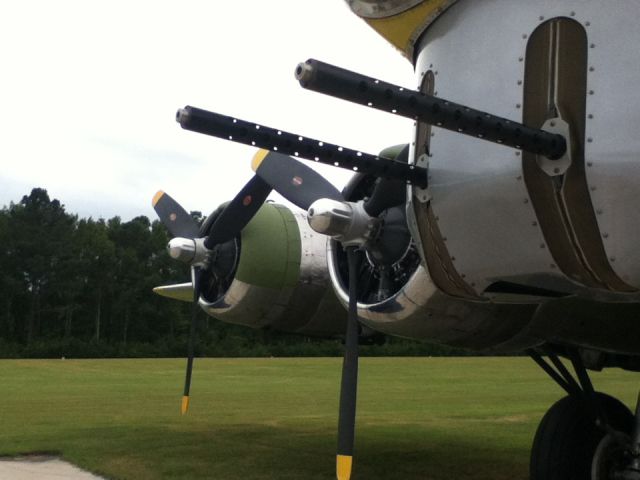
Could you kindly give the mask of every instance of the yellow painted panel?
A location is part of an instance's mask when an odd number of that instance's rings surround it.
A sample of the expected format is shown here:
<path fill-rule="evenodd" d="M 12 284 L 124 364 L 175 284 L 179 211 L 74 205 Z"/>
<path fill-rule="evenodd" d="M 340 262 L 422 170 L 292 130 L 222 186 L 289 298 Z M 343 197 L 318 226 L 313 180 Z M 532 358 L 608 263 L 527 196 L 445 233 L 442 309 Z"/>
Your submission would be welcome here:
<path fill-rule="evenodd" d="M 364 19 L 368 24 L 394 46 L 400 50 L 410 61 L 413 61 L 413 51 L 415 43 L 420 35 L 426 28 L 431 23 L 449 6 L 457 0 L 425 0 L 424 2 L 400 14 L 385 18 L 369 19 Z"/>

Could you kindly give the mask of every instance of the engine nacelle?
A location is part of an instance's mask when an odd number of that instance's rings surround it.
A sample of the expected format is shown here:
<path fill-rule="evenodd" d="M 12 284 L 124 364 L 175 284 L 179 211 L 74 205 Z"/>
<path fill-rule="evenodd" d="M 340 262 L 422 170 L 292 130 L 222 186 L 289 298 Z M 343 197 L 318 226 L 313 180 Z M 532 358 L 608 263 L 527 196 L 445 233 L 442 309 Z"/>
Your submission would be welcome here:
<path fill-rule="evenodd" d="M 243 231 L 240 237 L 216 248 L 211 254 L 210 262 L 203 275 L 203 293 L 199 301 L 201 307 L 210 315 L 223 321 L 255 328 L 271 328 L 283 331 L 313 335 L 330 336 L 345 333 L 346 312 L 338 302 L 330 285 L 326 256 L 327 237 L 312 232 L 303 213 L 294 213 L 287 207 L 273 203 L 265 203 Z"/>
<path fill-rule="evenodd" d="M 448 345 L 479 350 L 489 349 L 497 351 L 516 350 L 537 344 L 539 340 L 524 334 L 537 308 L 537 304 L 497 304 L 481 299 L 477 301 L 454 297 L 444 293 L 438 288 L 425 268 L 415 245 L 408 237 L 403 254 L 391 265 L 379 263 L 369 252 L 360 252 L 358 311 L 361 323 L 374 330 L 391 335 L 412 338 L 418 338 Z M 346 253 L 338 242 L 331 240 L 328 244 L 327 256 L 329 272 L 334 289 L 343 306 L 348 307 L 348 283 Z M 361 175 L 355 175 L 343 192 L 349 201 L 356 201 L 371 194 L 374 179 Z M 383 223 L 392 212 L 381 215 Z"/>

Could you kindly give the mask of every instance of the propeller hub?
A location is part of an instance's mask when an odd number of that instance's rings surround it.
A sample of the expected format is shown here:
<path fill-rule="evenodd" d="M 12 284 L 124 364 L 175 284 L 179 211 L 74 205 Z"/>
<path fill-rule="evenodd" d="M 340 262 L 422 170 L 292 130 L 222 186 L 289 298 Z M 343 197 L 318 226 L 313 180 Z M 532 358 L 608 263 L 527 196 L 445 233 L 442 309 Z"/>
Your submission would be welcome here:
<path fill-rule="evenodd" d="M 203 263 L 206 258 L 209 251 L 204 245 L 204 238 L 192 239 L 180 237 L 176 237 L 169 241 L 167 247 L 169 255 L 174 259 L 194 265 Z"/>
<path fill-rule="evenodd" d="M 168 252 L 170 256 L 174 259 L 188 263 L 195 257 L 195 241 L 192 239 L 177 237 L 170 240 L 167 246 Z"/>
<path fill-rule="evenodd" d="M 369 216 L 364 208 L 362 201 L 355 203 L 338 201 L 324 198 L 315 201 L 308 210 L 307 220 L 312 229 L 319 233 L 330 236 L 345 246 L 361 246 L 367 243 L 373 236 L 380 222 L 377 218 Z"/>

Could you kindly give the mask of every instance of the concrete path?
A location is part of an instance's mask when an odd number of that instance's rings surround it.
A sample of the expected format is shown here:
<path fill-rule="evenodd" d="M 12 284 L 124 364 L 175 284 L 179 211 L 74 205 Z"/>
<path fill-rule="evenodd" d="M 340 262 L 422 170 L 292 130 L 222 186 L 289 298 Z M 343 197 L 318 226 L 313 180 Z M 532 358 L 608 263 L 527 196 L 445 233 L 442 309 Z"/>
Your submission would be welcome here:
<path fill-rule="evenodd" d="M 101 480 L 101 478 L 90 473 L 82 470 L 67 462 L 63 461 L 56 457 L 35 455 L 12 458 L 0 458 L 0 480 Z"/>

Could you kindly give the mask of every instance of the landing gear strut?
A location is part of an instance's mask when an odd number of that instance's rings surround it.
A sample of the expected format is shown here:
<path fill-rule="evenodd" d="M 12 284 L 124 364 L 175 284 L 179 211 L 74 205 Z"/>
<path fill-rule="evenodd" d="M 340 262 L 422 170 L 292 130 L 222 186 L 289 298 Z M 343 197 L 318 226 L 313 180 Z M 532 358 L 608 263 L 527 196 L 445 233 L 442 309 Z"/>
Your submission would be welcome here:
<path fill-rule="evenodd" d="M 575 371 L 575 378 L 555 354 L 548 354 L 550 363 L 534 350 L 528 353 L 539 366 L 569 394 L 557 402 L 548 410 L 537 429 L 532 448 L 530 466 L 530 480 L 640 480 L 640 401 L 634 416 L 625 405 L 613 397 L 594 390 L 583 362 L 577 351 L 572 351 L 567 354 Z"/>
<path fill-rule="evenodd" d="M 592 480 L 640 480 L 640 397 L 639 395 L 636 407 L 633 430 L 630 436 L 620 432 L 609 432 L 601 441 L 596 449 L 592 465 Z"/>

